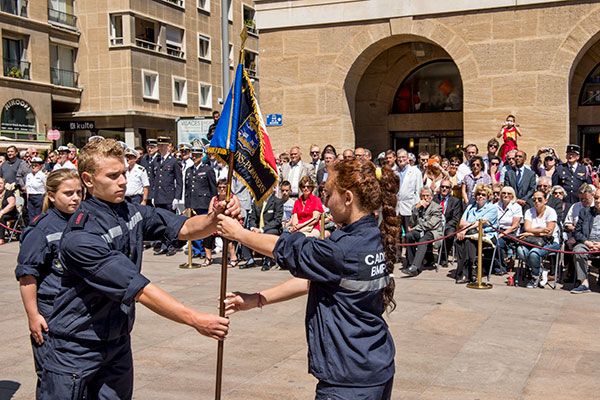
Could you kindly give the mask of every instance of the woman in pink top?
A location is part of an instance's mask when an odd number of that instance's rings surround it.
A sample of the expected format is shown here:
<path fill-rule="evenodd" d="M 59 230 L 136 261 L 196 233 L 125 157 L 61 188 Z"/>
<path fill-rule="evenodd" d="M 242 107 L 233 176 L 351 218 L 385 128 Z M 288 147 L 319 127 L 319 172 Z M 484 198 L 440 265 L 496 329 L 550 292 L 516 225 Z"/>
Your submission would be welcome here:
<path fill-rule="evenodd" d="M 316 196 L 312 194 L 315 185 L 310 177 L 305 176 L 300 179 L 299 188 L 303 194 L 295 201 L 289 228 L 289 232 L 301 232 L 309 236 L 319 236 L 320 230 L 320 215 L 324 212 L 321 200 Z"/>

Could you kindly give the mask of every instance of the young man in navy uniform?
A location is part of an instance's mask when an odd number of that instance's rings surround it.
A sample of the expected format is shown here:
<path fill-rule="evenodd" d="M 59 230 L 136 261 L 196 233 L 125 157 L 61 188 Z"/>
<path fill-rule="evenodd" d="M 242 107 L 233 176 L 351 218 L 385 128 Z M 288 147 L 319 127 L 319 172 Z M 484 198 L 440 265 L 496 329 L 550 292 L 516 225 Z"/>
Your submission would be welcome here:
<path fill-rule="evenodd" d="M 180 198 L 182 197 L 182 173 L 181 166 L 178 160 L 169 153 L 171 141 L 169 137 L 158 137 L 158 154 L 154 160 L 149 170 L 151 186 L 151 195 L 155 207 L 173 212 Z M 176 242 L 172 241 L 161 241 L 160 248 L 155 247 L 155 255 L 164 254 L 171 256 L 177 252 Z"/>
<path fill-rule="evenodd" d="M 235 198 L 226 206 L 223 201 L 217 205 L 215 213 L 188 219 L 162 209 L 149 207 L 124 201 L 126 184 L 123 148 L 113 139 L 91 142 L 82 149 L 78 167 L 81 179 L 88 193 L 88 197 L 70 219 L 60 244 L 60 260 L 64 268 L 62 283 L 49 323 L 48 351 L 44 364 L 40 390 L 42 400 L 93 399 L 131 399 L 133 390 L 133 369 L 130 336 L 135 318 L 135 302 L 139 302 L 158 314 L 174 321 L 191 326 L 203 335 L 222 340 L 228 332 L 228 319 L 199 312 L 180 303 L 141 274 L 143 240 L 164 237 L 170 240 L 198 239 L 212 233 L 216 229 L 217 215 L 226 212 L 236 216 L 239 212 L 239 202 Z"/>
<path fill-rule="evenodd" d="M 578 163 L 580 156 L 580 146 L 572 144 L 567 146 L 566 153 L 567 162 L 561 164 L 556 167 L 556 170 L 552 176 L 552 185 L 554 186 L 559 185 L 563 187 L 567 194 L 566 198 L 563 201 L 573 204 L 578 202 L 578 191 L 582 184 L 585 183 L 591 184 L 592 182 L 586 168 L 583 164 Z"/>
<path fill-rule="evenodd" d="M 186 168 L 185 179 L 185 195 L 184 193 L 185 208 L 193 209 L 196 215 L 203 215 L 208 213 L 210 201 L 213 197 L 217 195 L 217 189 L 216 176 L 212 167 L 202 162 L 204 154 L 203 148 L 192 148 L 191 153 L 193 160 L 193 166 Z M 204 251 L 202 245 L 202 241 L 192 241 L 194 256 L 199 257 Z"/>

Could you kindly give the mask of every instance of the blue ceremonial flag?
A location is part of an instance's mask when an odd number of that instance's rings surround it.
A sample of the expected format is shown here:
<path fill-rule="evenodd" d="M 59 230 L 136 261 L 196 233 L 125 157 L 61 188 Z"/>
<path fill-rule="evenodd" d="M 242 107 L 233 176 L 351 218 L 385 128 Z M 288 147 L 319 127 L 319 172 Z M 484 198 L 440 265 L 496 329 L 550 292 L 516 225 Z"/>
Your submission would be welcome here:
<path fill-rule="evenodd" d="M 235 78 L 223 108 L 212 139 L 208 151 L 215 154 L 227 164 L 226 154 L 234 153 L 234 173 L 248 188 L 255 201 L 259 203 L 266 199 L 270 193 L 278 178 L 275 158 L 250 78 L 245 70 L 243 65 L 239 64 L 236 70 Z"/>

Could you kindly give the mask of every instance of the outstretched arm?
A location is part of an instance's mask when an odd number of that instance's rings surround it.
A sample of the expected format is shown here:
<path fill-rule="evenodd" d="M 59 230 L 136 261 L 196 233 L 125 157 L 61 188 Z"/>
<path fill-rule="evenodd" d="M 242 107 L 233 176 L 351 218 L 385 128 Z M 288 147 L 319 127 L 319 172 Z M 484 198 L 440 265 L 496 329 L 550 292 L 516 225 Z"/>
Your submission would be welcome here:
<path fill-rule="evenodd" d="M 218 221 L 217 230 L 219 234 L 231 240 L 239 242 L 252 249 L 266 256 L 273 257 L 273 251 L 278 240 L 279 236 L 254 232 L 245 229 L 235 220 L 229 217 L 222 215 L 217 216 Z"/>
<path fill-rule="evenodd" d="M 266 290 L 252 294 L 239 292 L 229 293 L 224 301 L 226 305 L 226 315 L 230 315 L 238 311 L 244 311 L 259 307 L 261 308 L 266 305 L 286 301 L 304 295 L 308 292 L 309 284 L 309 280 L 298 278 L 293 278 L 283 283 Z"/>
<path fill-rule="evenodd" d="M 234 195 L 231 200 L 227 204 L 223 201 L 216 204 L 209 214 L 196 216 L 186 220 L 179 232 L 178 238 L 181 240 L 192 240 L 204 238 L 216 231 L 217 227 L 217 216 L 220 214 L 225 214 L 236 218 L 240 211 L 240 206 L 239 199 Z"/>
<path fill-rule="evenodd" d="M 199 312 L 185 306 L 172 296 L 157 286 L 150 283 L 140 290 L 135 299 L 154 312 L 173 321 L 191 326 L 203 335 L 219 340 L 223 340 L 228 331 L 229 320 L 218 316 Z"/>

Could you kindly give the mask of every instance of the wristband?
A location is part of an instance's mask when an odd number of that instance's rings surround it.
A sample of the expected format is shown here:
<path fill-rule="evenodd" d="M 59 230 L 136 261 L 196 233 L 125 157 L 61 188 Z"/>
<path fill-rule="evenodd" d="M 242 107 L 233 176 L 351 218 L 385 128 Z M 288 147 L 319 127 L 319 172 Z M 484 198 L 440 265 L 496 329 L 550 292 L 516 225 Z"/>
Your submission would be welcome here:
<path fill-rule="evenodd" d="M 257 308 L 263 309 L 262 308 L 265 304 L 264 300 L 263 302 L 264 296 L 260 293 L 262 292 L 258 292 L 256 293 L 258 297 L 257 300 Z"/>

